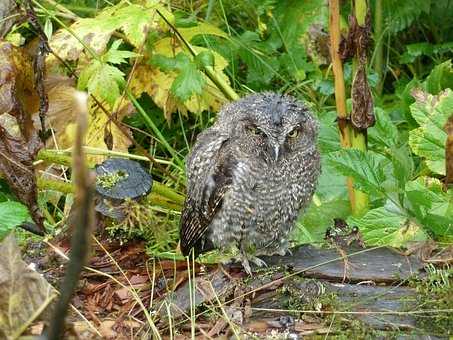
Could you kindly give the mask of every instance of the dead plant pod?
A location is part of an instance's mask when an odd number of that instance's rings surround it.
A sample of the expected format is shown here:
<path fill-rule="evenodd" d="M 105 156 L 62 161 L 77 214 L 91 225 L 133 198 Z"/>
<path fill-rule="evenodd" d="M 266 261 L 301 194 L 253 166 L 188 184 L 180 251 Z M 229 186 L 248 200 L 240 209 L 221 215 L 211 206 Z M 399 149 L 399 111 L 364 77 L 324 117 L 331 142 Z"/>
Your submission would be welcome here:
<path fill-rule="evenodd" d="M 375 118 L 373 110 L 373 100 L 371 90 L 368 83 L 365 63 L 361 62 L 355 75 L 352 86 L 352 104 L 351 121 L 353 126 L 358 129 L 367 129 L 375 124 Z"/>

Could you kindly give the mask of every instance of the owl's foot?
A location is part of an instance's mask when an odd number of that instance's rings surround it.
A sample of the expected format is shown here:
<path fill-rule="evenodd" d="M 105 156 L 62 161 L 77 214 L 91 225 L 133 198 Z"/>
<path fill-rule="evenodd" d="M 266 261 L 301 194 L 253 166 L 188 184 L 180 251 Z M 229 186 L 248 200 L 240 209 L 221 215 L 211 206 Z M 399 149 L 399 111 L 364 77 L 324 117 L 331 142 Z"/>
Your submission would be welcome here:
<path fill-rule="evenodd" d="M 240 256 L 240 260 L 242 264 L 243 268 L 244 268 L 248 275 L 253 276 L 249 261 L 250 261 L 254 264 L 259 267 L 263 267 L 267 266 L 266 262 L 259 258 L 255 256 L 245 255 L 247 254 L 241 254 Z"/>

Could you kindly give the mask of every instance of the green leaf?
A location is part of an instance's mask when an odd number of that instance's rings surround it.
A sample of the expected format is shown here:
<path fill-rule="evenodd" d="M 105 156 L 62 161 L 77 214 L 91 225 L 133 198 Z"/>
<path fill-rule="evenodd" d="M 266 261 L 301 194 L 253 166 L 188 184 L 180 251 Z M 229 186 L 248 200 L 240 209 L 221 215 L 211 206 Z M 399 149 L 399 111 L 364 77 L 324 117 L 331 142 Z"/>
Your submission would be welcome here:
<path fill-rule="evenodd" d="M 451 60 L 447 60 L 447 61 L 435 66 L 423 84 L 426 91 L 432 94 L 437 94 L 441 91 L 448 88 L 453 88 L 453 69 Z"/>
<path fill-rule="evenodd" d="M 414 0 L 410 2 L 401 1 L 397 0 L 388 0 L 383 2 L 385 12 L 386 26 L 391 33 L 396 33 L 401 31 L 407 28 L 418 18 L 422 15 L 430 13 L 431 0 Z"/>
<path fill-rule="evenodd" d="M 382 185 L 385 180 L 385 174 L 381 163 L 384 159 L 379 154 L 369 151 L 365 153 L 359 150 L 353 149 L 345 149 L 331 153 L 327 157 L 327 164 L 332 167 L 341 174 L 345 176 L 350 176 L 354 178 L 354 183 L 361 191 L 381 196 L 384 192 Z"/>
<path fill-rule="evenodd" d="M 397 128 L 390 118 L 388 113 L 382 109 L 377 107 L 375 109 L 376 124 L 372 127 L 368 129 L 368 134 L 369 140 L 371 144 L 375 144 L 380 147 L 384 147 L 389 148 L 399 143 L 399 136 Z"/>
<path fill-rule="evenodd" d="M 298 222 L 297 227 L 294 233 L 294 241 L 298 244 L 318 242 L 323 242 L 327 228 L 333 225 L 333 218 L 340 218 L 344 219 L 351 214 L 349 201 L 340 199 L 336 200 L 325 202 L 318 206 L 312 203 L 306 212 Z"/>
<path fill-rule="evenodd" d="M 441 182 L 430 178 L 420 177 L 415 180 L 411 181 L 406 184 L 406 197 L 411 210 L 419 221 L 429 230 L 439 237 L 444 237 L 453 239 L 453 189 L 446 192 L 443 190 L 443 186 Z"/>
<path fill-rule="evenodd" d="M 163 71 L 179 71 L 178 75 L 172 83 L 170 90 L 177 98 L 184 102 L 189 99 L 194 93 L 198 94 L 202 94 L 206 80 L 203 74 L 197 69 L 197 65 L 184 53 L 180 51 L 175 58 L 171 58 L 161 55 L 154 56 L 151 63 L 159 67 Z M 203 55 L 201 58 L 206 58 L 206 54 L 199 53 Z"/>
<path fill-rule="evenodd" d="M 340 150 L 341 148 L 339 136 L 338 125 L 335 120 L 336 120 L 336 112 L 326 112 L 320 119 L 320 127 L 318 140 L 318 144 L 322 154 L 327 154 L 331 152 Z"/>
<path fill-rule="evenodd" d="M 92 94 L 98 98 L 104 100 L 112 107 L 120 94 L 120 88 L 124 83 L 124 73 L 117 68 L 94 59 L 91 64 L 82 70 L 78 83 L 78 88 L 82 90 L 87 89 L 90 94 Z"/>
<path fill-rule="evenodd" d="M 10 231 L 15 227 L 26 221 L 30 221 L 31 219 L 28 210 L 26 206 L 18 202 L 14 201 L 6 201 L 0 203 L 0 239 L 2 238 Z"/>
<path fill-rule="evenodd" d="M 139 56 L 140 55 L 134 52 L 130 51 L 117 50 L 122 42 L 120 39 L 113 42 L 111 48 L 102 56 L 102 60 L 109 63 L 116 64 L 126 63 L 127 61 L 126 59 Z"/>
<path fill-rule="evenodd" d="M 400 189 L 404 190 L 406 183 L 412 176 L 414 169 L 414 163 L 407 145 L 400 146 L 392 146 L 390 152 L 391 159 L 393 166 L 393 174 L 398 183 Z"/>
<path fill-rule="evenodd" d="M 363 236 L 364 241 L 369 245 L 386 245 L 396 247 L 402 246 L 411 241 L 418 241 L 425 240 L 426 236 L 422 229 L 416 224 L 409 221 L 407 217 L 390 204 L 386 204 L 385 206 L 368 211 L 363 217 L 359 218 L 349 217 L 346 222 L 351 226 L 357 226 Z"/>
<path fill-rule="evenodd" d="M 52 22 L 50 18 L 46 18 L 43 29 L 44 33 L 46 36 L 48 40 L 50 40 L 52 36 L 53 32 L 53 26 Z"/>
<path fill-rule="evenodd" d="M 201 51 L 203 52 L 197 54 L 195 58 L 195 61 L 197 65 L 201 68 L 208 66 L 214 67 L 214 61 L 215 59 L 213 53 L 210 51 Z"/>
<path fill-rule="evenodd" d="M 451 109 L 453 106 L 453 91 L 448 89 L 437 96 L 420 92 L 416 92 L 416 102 L 410 106 L 411 112 L 413 117 L 420 126 L 420 127 L 409 132 L 409 144 L 413 152 L 420 157 L 424 157 L 427 165 L 430 170 L 437 174 L 445 175 L 445 146 L 447 135 L 444 130 L 444 126 L 451 113 Z"/>
<path fill-rule="evenodd" d="M 172 15 L 164 6 L 153 1 L 150 1 L 144 6 L 133 4 L 125 4 L 125 2 L 121 2 L 117 5 L 109 9 L 104 11 L 96 18 L 102 21 L 108 21 L 117 29 L 121 29 L 132 44 L 136 47 L 140 47 L 144 42 L 149 31 L 159 29 L 160 16 L 156 13 L 156 8 L 171 22 L 174 20 Z"/>
<path fill-rule="evenodd" d="M 205 79 L 203 75 L 196 67 L 191 61 L 180 73 L 175 79 L 170 89 L 173 94 L 183 102 L 187 100 L 195 93 L 201 95 L 205 84 Z"/>
<path fill-rule="evenodd" d="M 440 53 L 444 53 L 453 49 L 453 42 L 450 42 L 438 44 L 431 44 L 427 42 L 420 42 L 422 43 L 417 43 L 406 45 L 406 51 L 400 58 L 400 63 L 407 64 L 413 63 L 417 57 L 422 56 L 432 56 Z"/>

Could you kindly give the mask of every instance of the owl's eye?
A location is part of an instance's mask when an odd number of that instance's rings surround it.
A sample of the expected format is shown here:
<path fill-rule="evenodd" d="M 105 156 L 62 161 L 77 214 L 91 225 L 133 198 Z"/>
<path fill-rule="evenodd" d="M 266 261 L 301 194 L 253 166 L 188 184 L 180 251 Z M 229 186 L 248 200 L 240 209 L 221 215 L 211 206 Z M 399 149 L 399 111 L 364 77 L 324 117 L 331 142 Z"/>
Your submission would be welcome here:
<path fill-rule="evenodd" d="M 256 135 L 263 135 L 263 131 L 257 127 L 253 125 L 249 125 L 251 126 L 247 126 L 247 129 L 251 134 Z"/>
<path fill-rule="evenodd" d="M 295 138 L 299 135 L 300 131 L 300 129 L 298 128 L 296 128 L 294 129 L 287 134 L 288 137 L 291 138 Z"/>

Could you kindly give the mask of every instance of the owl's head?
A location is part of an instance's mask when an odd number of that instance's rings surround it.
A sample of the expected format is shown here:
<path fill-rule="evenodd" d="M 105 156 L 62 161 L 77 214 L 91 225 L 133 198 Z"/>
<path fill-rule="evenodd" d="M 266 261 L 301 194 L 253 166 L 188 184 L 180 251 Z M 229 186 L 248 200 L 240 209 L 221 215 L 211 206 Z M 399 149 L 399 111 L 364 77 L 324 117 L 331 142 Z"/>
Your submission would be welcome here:
<path fill-rule="evenodd" d="M 316 145 L 316 141 L 318 129 L 318 124 L 307 107 L 303 103 L 288 95 L 282 95 L 270 92 L 250 95 L 228 105 L 221 112 L 216 126 L 228 127 L 228 134 L 234 139 L 242 153 L 261 157 L 267 162 L 279 162 L 307 152 L 312 152 Z"/>

